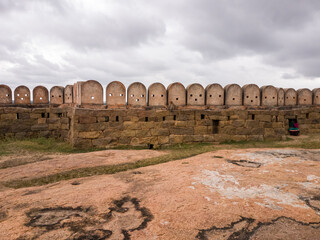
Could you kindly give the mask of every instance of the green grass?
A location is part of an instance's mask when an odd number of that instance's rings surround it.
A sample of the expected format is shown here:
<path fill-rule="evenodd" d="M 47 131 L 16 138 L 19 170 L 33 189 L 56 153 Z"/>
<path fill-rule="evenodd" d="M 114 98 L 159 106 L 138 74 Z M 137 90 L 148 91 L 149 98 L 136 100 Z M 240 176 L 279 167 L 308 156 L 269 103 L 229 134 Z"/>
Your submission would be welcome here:
<path fill-rule="evenodd" d="M 167 152 L 167 154 L 157 157 L 142 160 L 132 163 L 127 163 L 112 165 L 108 165 L 91 167 L 76 169 L 42 177 L 24 180 L 14 180 L 2 183 L 4 186 L 12 188 L 19 188 L 44 185 L 65 180 L 76 178 L 86 177 L 105 174 L 111 174 L 139 168 L 187 158 L 203 153 L 213 151 L 224 149 L 266 148 L 287 148 L 320 149 L 320 139 L 319 135 L 311 135 L 304 138 L 288 138 L 283 141 L 264 141 L 258 142 L 256 141 L 226 142 L 214 145 L 210 143 L 180 144 L 161 148 L 161 151 Z M 36 152 L 50 153 L 53 152 L 67 153 L 82 152 L 88 152 L 88 150 L 85 151 L 72 149 L 72 147 L 66 143 L 62 143 L 51 139 L 29 139 L 31 140 L 17 141 L 11 140 L 5 144 L 5 148 L 0 151 L 10 153 L 14 147 L 15 148 Z M 121 146 L 116 149 L 141 149 L 141 147 Z"/>
<path fill-rule="evenodd" d="M 0 156 L 15 154 L 17 154 L 25 152 L 29 152 L 33 153 L 37 152 L 42 153 L 81 153 L 91 151 L 95 151 L 99 149 L 91 149 L 87 150 L 75 149 L 68 143 L 56 140 L 52 138 L 31 138 L 29 139 L 25 139 L 21 140 L 11 139 L 0 140 Z"/>

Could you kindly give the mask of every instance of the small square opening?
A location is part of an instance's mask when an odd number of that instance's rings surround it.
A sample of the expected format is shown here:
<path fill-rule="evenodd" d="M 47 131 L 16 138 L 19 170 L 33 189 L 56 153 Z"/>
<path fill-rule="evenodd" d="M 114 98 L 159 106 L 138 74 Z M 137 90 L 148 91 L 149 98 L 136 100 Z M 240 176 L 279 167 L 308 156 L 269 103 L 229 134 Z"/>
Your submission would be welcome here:
<path fill-rule="evenodd" d="M 116 116 L 116 122 L 119 122 L 119 116 Z"/>
<path fill-rule="evenodd" d="M 202 120 L 205 119 L 205 115 L 203 114 L 201 114 L 201 118 Z"/>

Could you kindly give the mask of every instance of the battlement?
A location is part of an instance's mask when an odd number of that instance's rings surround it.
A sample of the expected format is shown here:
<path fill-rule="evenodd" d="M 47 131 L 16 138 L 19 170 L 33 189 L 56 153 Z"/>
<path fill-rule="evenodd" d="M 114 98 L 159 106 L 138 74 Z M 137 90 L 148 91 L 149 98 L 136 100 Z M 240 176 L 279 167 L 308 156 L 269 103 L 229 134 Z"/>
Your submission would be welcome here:
<path fill-rule="evenodd" d="M 299 121 L 299 127 L 302 134 L 320 132 L 320 89 L 284 89 L 271 86 L 264 86 L 260 88 L 254 84 L 245 85 L 241 87 L 236 84 L 231 84 L 224 87 L 218 84 L 210 84 L 205 88 L 199 84 L 191 84 L 186 88 L 180 83 L 172 83 L 166 88 L 160 83 L 151 84 L 148 89 L 141 83 L 132 83 L 127 90 L 121 82 L 110 82 L 105 89 L 106 105 L 103 101 L 103 87 L 96 81 L 91 80 L 84 82 L 78 82 L 73 85 L 68 85 L 64 88 L 57 86 L 51 88 L 49 92 L 43 85 L 33 88 L 33 102 L 29 89 L 25 86 L 20 86 L 15 89 L 13 98 L 11 89 L 7 86 L 0 84 L 0 138 L 12 137 L 16 138 L 33 137 L 48 137 L 52 136 L 69 142 L 75 147 L 81 148 L 96 147 L 101 148 L 120 145 L 146 146 L 150 147 L 180 143 L 201 142 L 218 142 L 231 140 L 240 141 L 244 140 L 285 139 L 288 134 L 289 122 L 295 120 Z"/>
<path fill-rule="evenodd" d="M 49 92 L 47 88 L 43 86 L 38 86 L 33 89 L 32 96 L 33 101 L 31 101 L 31 92 L 29 88 L 25 86 L 17 86 L 12 96 L 12 90 L 7 85 L 0 85 L 0 105 L 44 105 L 48 104 L 55 105 L 84 106 L 88 107 L 93 106 L 99 106 L 109 108 L 134 107 L 138 107 L 142 108 L 147 107 L 180 108 L 187 107 L 197 109 L 206 107 L 225 106 L 280 107 L 283 106 L 303 106 L 320 105 L 320 87 L 312 90 L 304 88 L 296 91 L 292 88 L 283 89 L 268 85 L 260 88 L 254 84 L 248 84 L 241 87 L 236 84 L 230 84 L 223 87 L 217 83 L 206 86 L 206 88 L 199 84 L 191 84 L 185 88 L 183 84 L 176 82 L 171 84 L 166 88 L 162 83 L 155 83 L 150 85 L 148 89 L 140 82 L 132 83 L 127 90 L 122 83 L 117 81 L 110 82 L 106 87 L 106 103 L 103 102 L 103 86 L 98 82 L 94 80 L 83 81 L 65 87 L 57 86 L 52 87 Z"/>

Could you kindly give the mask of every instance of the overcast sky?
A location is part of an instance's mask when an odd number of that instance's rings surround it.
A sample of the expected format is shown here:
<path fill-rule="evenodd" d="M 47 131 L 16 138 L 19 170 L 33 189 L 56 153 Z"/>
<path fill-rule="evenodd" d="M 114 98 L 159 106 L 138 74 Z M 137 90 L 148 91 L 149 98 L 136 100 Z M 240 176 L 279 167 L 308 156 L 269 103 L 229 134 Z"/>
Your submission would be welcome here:
<path fill-rule="evenodd" d="M 92 79 L 98 80 L 104 87 L 113 80 L 122 81 L 126 86 L 135 81 L 140 81 L 147 86 L 156 81 L 166 85 L 177 81 L 187 85 L 194 82 L 201 83 L 204 87 L 211 83 L 218 83 L 224 86 L 230 83 L 245 84 L 254 83 L 260 86 L 272 84 L 279 87 L 308 88 L 312 89 L 320 86 L 320 0 L 301 1 L 283 0 L 101 0 L 80 1 L 54 0 L 0 0 L 0 84 L 7 84 L 13 89 L 19 85 L 26 85 L 31 89 L 37 85 L 44 85 L 49 88 L 55 85 L 64 86 L 79 81 Z"/>

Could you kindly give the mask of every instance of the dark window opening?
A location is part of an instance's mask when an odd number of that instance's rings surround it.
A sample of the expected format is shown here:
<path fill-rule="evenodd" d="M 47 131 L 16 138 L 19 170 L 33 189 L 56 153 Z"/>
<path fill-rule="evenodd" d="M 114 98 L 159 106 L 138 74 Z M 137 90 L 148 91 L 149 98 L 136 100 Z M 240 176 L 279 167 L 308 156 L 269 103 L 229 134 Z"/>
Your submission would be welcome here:
<path fill-rule="evenodd" d="M 231 99 L 234 100 L 235 100 L 235 98 Z"/>
<path fill-rule="evenodd" d="M 251 117 L 252 120 L 255 120 L 255 114 L 252 114 Z"/>
<path fill-rule="evenodd" d="M 227 116 L 227 120 L 229 121 L 230 120 L 230 116 Z"/>
<path fill-rule="evenodd" d="M 16 116 L 17 119 L 20 119 L 19 113 L 17 113 Z"/>
<path fill-rule="evenodd" d="M 50 116 L 50 113 L 47 113 L 47 118 L 51 117 Z"/>
<path fill-rule="evenodd" d="M 309 119 L 309 113 L 306 113 L 306 119 Z"/>
<path fill-rule="evenodd" d="M 106 116 L 105 118 L 105 122 L 109 122 L 109 116 Z"/>
<path fill-rule="evenodd" d="M 198 95 L 201 97 L 202 97 L 202 94 Z"/>
<path fill-rule="evenodd" d="M 276 122 L 279 122 L 279 116 L 276 116 Z"/>
<path fill-rule="evenodd" d="M 173 120 L 176 120 L 176 115 L 174 115 L 173 118 Z"/>
<path fill-rule="evenodd" d="M 251 100 L 251 104 L 253 101 L 254 100 Z"/>
<path fill-rule="evenodd" d="M 179 98 L 176 98 L 177 101 Z"/>
<path fill-rule="evenodd" d="M 62 117 L 62 113 L 58 113 L 57 115 L 60 119 Z"/>
<path fill-rule="evenodd" d="M 201 114 L 201 119 L 205 119 L 205 115 L 203 114 Z"/>
<path fill-rule="evenodd" d="M 154 147 L 154 144 L 148 144 L 148 148 L 151 149 L 155 148 Z"/>
<path fill-rule="evenodd" d="M 41 113 L 41 118 L 45 118 L 45 113 Z"/>
<path fill-rule="evenodd" d="M 197 101 L 197 98 L 194 100 Z"/>
<path fill-rule="evenodd" d="M 212 95 L 209 95 L 209 97 L 212 97 Z"/>
<path fill-rule="evenodd" d="M 165 121 L 165 117 L 163 117 L 162 120 Z"/>
<path fill-rule="evenodd" d="M 145 117 L 145 122 L 148 122 L 148 117 Z"/>
<path fill-rule="evenodd" d="M 212 132 L 213 134 L 217 134 L 218 133 L 219 121 L 220 120 L 212 120 Z"/>
<path fill-rule="evenodd" d="M 119 122 L 119 116 L 116 116 L 116 122 Z"/>
<path fill-rule="evenodd" d="M 220 99 L 222 96 L 223 95 L 219 95 Z"/>

